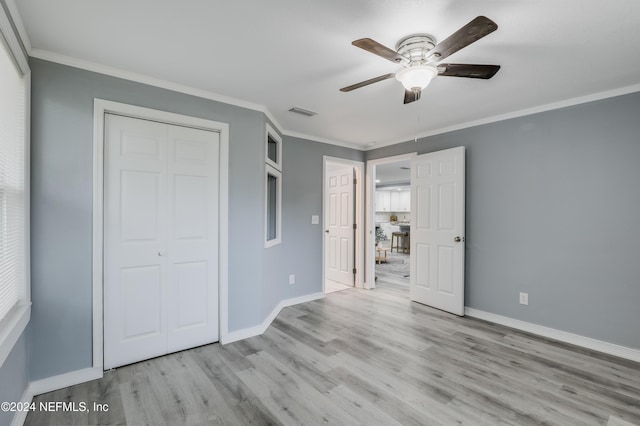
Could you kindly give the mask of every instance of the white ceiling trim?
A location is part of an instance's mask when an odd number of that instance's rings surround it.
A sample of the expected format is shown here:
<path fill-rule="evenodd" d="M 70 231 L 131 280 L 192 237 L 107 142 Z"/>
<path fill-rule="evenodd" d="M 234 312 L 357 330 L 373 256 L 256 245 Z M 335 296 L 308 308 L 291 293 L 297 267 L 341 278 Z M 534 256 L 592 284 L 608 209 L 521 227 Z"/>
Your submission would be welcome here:
<path fill-rule="evenodd" d="M 287 136 L 292 137 L 309 140 L 316 142 L 323 143 L 340 146 L 357 150 L 363 151 L 363 147 L 360 145 L 346 143 L 324 138 L 306 134 L 302 133 L 284 130 L 282 133 Z"/>
<path fill-rule="evenodd" d="M 266 106 L 245 101 L 196 88 L 136 73 L 105 65 L 63 55 L 48 51 L 39 49 L 32 49 L 29 56 L 77 68 L 153 86 L 191 95 L 248 109 L 263 112 L 281 134 L 293 137 L 350 148 L 358 150 L 362 150 L 361 146 L 296 132 L 288 131 L 283 128 L 271 113 Z"/>
<path fill-rule="evenodd" d="M 39 49 L 32 49 L 29 56 L 81 69 L 170 90 L 195 96 L 264 113 L 280 133 L 287 136 L 299 138 L 321 143 L 325 143 L 363 151 L 368 151 L 409 141 L 428 137 L 463 129 L 506 120 L 567 107 L 628 94 L 640 91 L 640 84 L 633 85 L 583 96 L 494 116 L 438 129 L 415 135 L 415 138 L 405 137 L 375 144 L 368 147 L 324 138 L 287 130 L 282 127 L 271 113 L 266 106 L 249 102 L 208 91 L 108 66 Z M 25 46 L 28 41 L 23 39 Z"/>
<path fill-rule="evenodd" d="M 637 92 L 640 92 L 640 84 L 637 84 L 621 88 L 605 91 L 552 103 L 538 106 L 482 119 L 459 124 L 453 126 L 445 127 L 428 132 L 417 134 L 415 138 L 419 139 L 463 129 L 506 120 L 519 117 L 531 115 L 544 112 L 596 101 Z M 367 151 L 404 142 L 409 142 L 414 140 L 414 138 L 403 138 L 386 142 L 378 143 L 373 146 L 363 149 Z"/>
<path fill-rule="evenodd" d="M 275 118 L 265 106 L 249 102 L 204 90 L 161 79 L 108 66 L 40 49 L 32 49 L 29 56 L 101 74 L 136 82 L 153 86 L 223 103 L 248 109 L 263 112 L 280 133 L 285 133 L 281 126 Z"/>

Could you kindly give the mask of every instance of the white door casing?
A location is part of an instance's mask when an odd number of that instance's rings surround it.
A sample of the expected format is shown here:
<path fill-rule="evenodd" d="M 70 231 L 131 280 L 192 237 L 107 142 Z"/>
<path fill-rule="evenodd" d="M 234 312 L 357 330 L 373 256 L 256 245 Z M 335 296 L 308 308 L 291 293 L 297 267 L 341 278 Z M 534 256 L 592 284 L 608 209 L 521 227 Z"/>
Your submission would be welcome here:
<path fill-rule="evenodd" d="M 343 167 L 338 169 L 329 168 L 326 178 L 325 229 L 326 242 L 325 246 L 326 278 L 333 281 L 348 285 L 354 285 L 354 242 L 355 238 L 354 225 L 355 221 L 354 208 L 354 167 Z"/>
<path fill-rule="evenodd" d="M 464 315 L 464 258 L 465 244 L 464 240 L 465 212 L 465 151 L 464 146 L 417 156 L 412 160 L 411 171 L 411 217 L 410 296 L 411 300 L 459 315 Z"/>
<path fill-rule="evenodd" d="M 104 310 L 104 368 L 110 368 L 218 340 L 218 167 L 219 133 L 107 114 L 105 120 Z"/>

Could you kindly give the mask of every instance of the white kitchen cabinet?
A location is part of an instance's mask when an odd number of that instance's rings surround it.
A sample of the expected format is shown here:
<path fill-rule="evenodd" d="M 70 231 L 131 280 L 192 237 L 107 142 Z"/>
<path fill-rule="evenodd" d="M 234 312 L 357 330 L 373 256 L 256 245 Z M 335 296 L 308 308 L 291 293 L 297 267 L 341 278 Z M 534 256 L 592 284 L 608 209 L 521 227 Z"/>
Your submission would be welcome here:
<path fill-rule="evenodd" d="M 399 207 L 401 212 L 409 212 L 411 207 L 410 199 L 411 197 L 411 192 L 409 191 L 403 191 L 399 192 Z"/>
<path fill-rule="evenodd" d="M 391 191 L 390 194 L 390 207 L 392 212 L 397 212 L 401 211 L 400 208 L 400 192 L 398 191 Z"/>
<path fill-rule="evenodd" d="M 375 195 L 376 205 L 376 212 L 410 212 L 410 191 L 396 191 L 398 190 L 390 191 L 378 190 Z"/>
<path fill-rule="evenodd" d="M 383 212 L 389 212 L 393 210 L 391 210 L 390 191 L 376 191 L 376 211 Z"/>

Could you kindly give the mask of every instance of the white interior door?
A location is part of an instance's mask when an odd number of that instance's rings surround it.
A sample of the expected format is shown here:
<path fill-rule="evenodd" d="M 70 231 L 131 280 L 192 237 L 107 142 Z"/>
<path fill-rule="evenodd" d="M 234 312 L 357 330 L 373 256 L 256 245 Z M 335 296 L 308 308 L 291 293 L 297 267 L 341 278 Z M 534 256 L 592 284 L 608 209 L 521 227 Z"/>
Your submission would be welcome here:
<path fill-rule="evenodd" d="M 218 167 L 219 133 L 107 114 L 105 121 L 104 338 L 104 365 L 107 369 L 218 340 Z"/>
<path fill-rule="evenodd" d="M 417 156 L 412 160 L 411 171 L 411 205 L 410 296 L 411 300 L 459 315 L 464 315 L 464 257 L 465 193 L 465 147 L 459 147 Z"/>
<path fill-rule="evenodd" d="M 348 285 L 354 285 L 354 246 L 355 234 L 354 225 L 355 221 L 354 210 L 354 167 L 334 167 L 328 166 L 326 175 L 325 226 L 326 239 L 325 250 L 326 278 L 333 281 Z"/>

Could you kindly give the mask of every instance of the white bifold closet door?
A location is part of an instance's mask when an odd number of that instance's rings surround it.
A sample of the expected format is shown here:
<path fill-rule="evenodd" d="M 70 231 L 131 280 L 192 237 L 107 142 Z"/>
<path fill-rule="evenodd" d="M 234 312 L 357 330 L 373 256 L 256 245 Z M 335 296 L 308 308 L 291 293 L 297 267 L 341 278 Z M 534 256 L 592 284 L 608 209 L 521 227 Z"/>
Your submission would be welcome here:
<path fill-rule="evenodd" d="M 104 368 L 108 369 L 208 343 L 218 341 L 218 229 L 219 133 L 108 114 L 105 118 L 104 283 Z"/>

